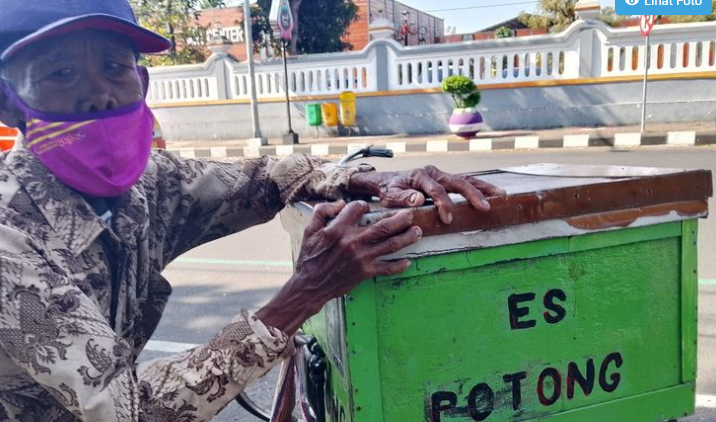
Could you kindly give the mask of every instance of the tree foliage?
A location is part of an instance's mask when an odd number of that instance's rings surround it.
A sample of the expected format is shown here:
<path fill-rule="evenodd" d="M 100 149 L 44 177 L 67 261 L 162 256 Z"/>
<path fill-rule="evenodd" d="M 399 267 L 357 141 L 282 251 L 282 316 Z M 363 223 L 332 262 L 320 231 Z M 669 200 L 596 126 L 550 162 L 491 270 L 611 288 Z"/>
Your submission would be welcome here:
<path fill-rule="evenodd" d="M 169 51 L 163 54 L 147 56 L 142 59 L 143 65 L 156 66 L 198 63 L 205 61 L 210 54 L 204 43 L 198 41 L 205 39 L 204 29 L 196 26 L 195 22 L 197 13 L 198 0 L 129 0 L 141 25 L 164 36 L 172 42 L 172 46 Z"/>
<path fill-rule="evenodd" d="M 226 0 L 201 0 L 199 6 L 203 11 L 203 9 L 220 8 L 226 7 Z"/>
<path fill-rule="evenodd" d="M 502 27 L 497 28 L 494 33 L 495 38 L 499 39 L 506 38 L 510 38 L 515 36 L 515 34 L 513 30 L 505 26 L 500 26 Z"/>
<path fill-rule="evenodd" d="M 531 28 L 547 28 L 552 32 L 559 32 L 567 28 L 570 24 L 574 22 L 576 18 L 575 10 L 574 10 L 577 0 L 540 0 L 538 6 L 538 10 L 537 14 L 530 14 L 522 12 L 519 17 L 520 22 Z"/>
<path fill-rule="evenodd" d="M 471 78 L 461 75 L 454 75 L 445 79 L 442 84 L 442 91 L 451 94 L 457 108 L 472 108 L 478 105 L 481 100 L 481 95 L 474 82 Z"/>
<path fill-rule="evenodd" d="M 606 24 L 614 27 L 619 25 L 625 20 L 625 16 L 617 15 L 614 7 L 608 6 L 603 8 L 597 18 Z"/>
<path fill-rule="evenodd" d="M 296 26 L 294 38 L 289 47 L 289 51 L 293 54 L 312 54 L 337 52 L 353 48 L 344 40 L 348 28 L 357 18 L 358 8 L 352 0 L 341 1 L 331 0 L 290 0 Z M 271 5 L 271 0 L 258 0 L 257 16 L 252 16 L 252 22 L 255 26 L 253 32 L 255 44 L 262 45 L 266 43 L 266 37 L 270 38 L 273 43 L 277 45 L 269 22 L 269 16 Z"/>

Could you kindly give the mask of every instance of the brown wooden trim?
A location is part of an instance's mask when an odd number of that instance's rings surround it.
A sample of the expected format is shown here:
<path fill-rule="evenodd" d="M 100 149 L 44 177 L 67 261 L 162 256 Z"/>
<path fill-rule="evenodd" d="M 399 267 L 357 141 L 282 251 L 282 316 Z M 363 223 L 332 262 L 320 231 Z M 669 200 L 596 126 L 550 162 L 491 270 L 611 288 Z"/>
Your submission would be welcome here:
<path fill-rule="evenodd" d="M 502 197 L 488 198 L 492 209 L 486 213 L 478 212 L 467 203 L 457 204 L 454 213 L 454 222 L 450 225 L 445 225 L 441 222 L 435 207 L 431 206 L 414 209 L 414 223 L 422 228 L 425 235 L 430 236 L 482 230 L 491 230 L 558 219 L 570 220 L 578 225 L 585 224 L 583 220 L 574 220 L 575 217 L 585 218 L 600 214 L 608 221 L 610 213 L 614 216 L 629 210 L 629 215 L 643 216 L 652 215 L 658 211 L 663 211 L 665 204 L 682 203 L 670 208 L 678 212 L 685 212 L 689 210 L 702 211 L 707 208 L 707 199 L 713 195 L 711 171 L 694 171 L 683 173 L 650 177 L 619 179 L 603 183 L 573 187 L 561 188 Z"/>

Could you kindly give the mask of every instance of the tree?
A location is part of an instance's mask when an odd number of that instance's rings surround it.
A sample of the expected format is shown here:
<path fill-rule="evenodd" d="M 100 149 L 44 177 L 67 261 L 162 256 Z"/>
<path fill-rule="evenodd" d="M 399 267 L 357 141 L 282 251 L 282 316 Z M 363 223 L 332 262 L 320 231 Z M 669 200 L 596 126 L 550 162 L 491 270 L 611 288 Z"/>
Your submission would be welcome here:
<path fill-rule="evenodd" d="M 222 8 L 226 7 L 226 0 L 202 0 L 200 4 L 200 8 L 203 10 L 204 9 L 218 8 Z"/>
<path fill-rule="evenodd" d="M 477 107 L 481 100 L 481 94 L 472 79 L 466 76 L 460 75 L 454 75 L 445 79 L 441 85 L 442 91 L 451 94 L 456 107 L 461 109 Z"/>
<path fill-rule="evenodd" d="M 620 25 L 625 19 L 625 17 L 621 15 L 617 15 L 614 7 L 608 6 L 603 8 L 598 16 L 598 19 L 610 26 L 615 27 Z"/>
<path fill-rule="evenodd" d="M 530 14 L 522 12 L 519 17 L 519 21 L 531 28 L 547 28 L 552 32 L 559 32 L 567 28 L 570 24 L 574 22 L 576 18 L 575 7 L 577 0 L 540 0 L 538 7 L 538 14 Z"/>
<path fill-rule="evenodd" d="M 289 46 L 289 51 L 293 54 L 311 54 L 337 52 L 352 48 L 352 46 L 344 40 L 348 28 L 357 18 L 358 7 L 350 0 L 341 1 L 331 0 L 289 0 L 292 10 L 296 27 L 294 34 L 294 38 Z M 253 33 L 256 45 L 265 45 L 267 36 L 275 44 L 273 37 L 273 31 L 269 23 L 269 16 L 271 5 L 271 0 L 258 0 L 258 6 L 255 10 L 257 15 L 253 16 L 254 10 L 252 10 L 252 22 L 255 26 Z"/>
<path fill-rule="evenodd" d="M 170 50 L 164 54 L 147 56 L 141 60 L 145 65 L 156 66 L 197 63 L 205 61 L 209 54 L 205 44 L 205 29 L 196 26 L 195 21 L 197 17 L 197 0 L 129 0 L 141 25 L 168 38 L 172 44 Z"/>
<path fill-rule="evenodd" d="M 515 36 L 515 34 L 513 30 L 505 26 L 500 26 L 502 27 L 497 28 L 494 33 L 495 38 L 499 39 L 506 38 L 510 38 Z"/>

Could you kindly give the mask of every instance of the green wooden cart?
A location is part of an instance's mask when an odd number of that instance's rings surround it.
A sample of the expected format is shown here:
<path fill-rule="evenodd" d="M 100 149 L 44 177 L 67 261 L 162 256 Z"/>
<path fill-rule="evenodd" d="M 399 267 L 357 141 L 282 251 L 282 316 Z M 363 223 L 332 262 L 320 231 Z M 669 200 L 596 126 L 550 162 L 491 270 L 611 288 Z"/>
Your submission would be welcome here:
<path fill-rule="evenodd" d="M 328 366 L 325 390 L 326 420 L 334 422 L 506 421 L 593 422 L 657 422 L 679 418 L 694 413 L 697 337 L 697 220 L 706 216 L 713 185 L 710 172 L 644 168 L 585 166 L 576 167 L 545 164 L 474 174 L 507 190 L 509 196 L 491 199 L 492 210 L 486 214 L 475 213 L 460 197 L 453 225 L 442 226 L 432 205 L 414 210 L 415 220 L 426 234 L 419 244 L 390 258 L 407 257 L 415 261 L 408 273 L 367 281 L 343 299 L 332 302 L 306 325 L 305 332 L 316 337 L 326 354 Z M 313 205 L 302 202 L 284 212 L 282 219 L 298 252 L 303 231 L 313 211 Z M 364 224 L 378 221 L 386 211 L 375 203 Z"/>

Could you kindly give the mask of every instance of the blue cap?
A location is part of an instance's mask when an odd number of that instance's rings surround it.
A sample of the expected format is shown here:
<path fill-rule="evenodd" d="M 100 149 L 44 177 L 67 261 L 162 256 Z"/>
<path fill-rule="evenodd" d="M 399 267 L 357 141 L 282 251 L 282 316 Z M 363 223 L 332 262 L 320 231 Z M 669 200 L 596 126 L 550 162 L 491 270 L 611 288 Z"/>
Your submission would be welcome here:
<path fill-rule="evenodd" d="M 0 61 L 5 61 L 27 46 L 47 38 L 86 29 L 98 29 L 116 32 L 126 37 L 132 42 L 139 53 L 157 53 L 167 49 L 172 45 L 167 39 L 138 25 L 132 9 L 127 0 L 0 0 Z"/>

